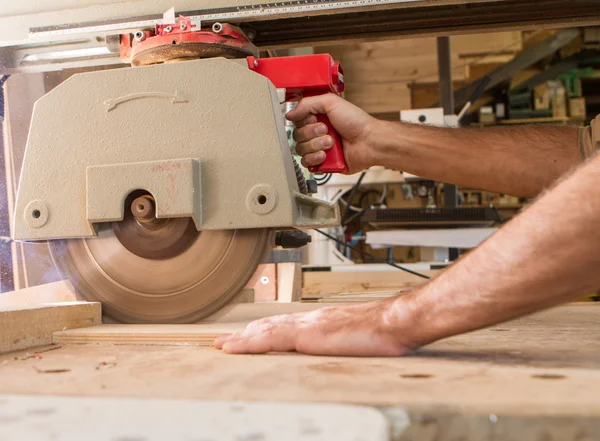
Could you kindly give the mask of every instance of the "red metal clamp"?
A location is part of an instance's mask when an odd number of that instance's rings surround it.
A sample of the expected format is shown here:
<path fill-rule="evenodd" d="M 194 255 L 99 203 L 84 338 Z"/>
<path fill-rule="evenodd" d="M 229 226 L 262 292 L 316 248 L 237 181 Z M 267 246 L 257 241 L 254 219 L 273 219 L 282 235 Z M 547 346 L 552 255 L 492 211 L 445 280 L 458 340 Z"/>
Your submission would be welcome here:
<path fill-rule="evenodd" d="M 281 57 L 258 59 L 252 56 L 247 58 L 249 68 L 254 71 L 266 77 L 278 88 L 286 90 L 286 101 L 298 101 L 304 97 L 320 95 L 328 93 L 340 94 L 344 89 L 343 71 L 339 62 L 334 60 L 329 54 L 316 54 L 314 55 Z M 308 169 L 314 173 L 340 173 L 348 170 L 344 157 L 341 139 L 339 135 L 335 130 L 326 115 L 319 114 L 316 119 L 328 127 L 328 133 L 333 139 L 333 146 L 326 153 L 326 159 L 321 165 Z"/>

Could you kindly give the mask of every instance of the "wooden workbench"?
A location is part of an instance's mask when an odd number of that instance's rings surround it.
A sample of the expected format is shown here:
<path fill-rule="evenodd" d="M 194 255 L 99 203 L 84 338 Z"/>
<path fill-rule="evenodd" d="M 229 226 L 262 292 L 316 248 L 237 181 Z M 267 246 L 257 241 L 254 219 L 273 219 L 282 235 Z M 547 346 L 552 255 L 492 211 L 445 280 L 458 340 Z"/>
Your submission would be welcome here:
<path fill-rule="evenodd" d="M 0 394 L 7 394 L 175 398 L 222 400 L 340 403 L 382 406 L 393 422 L 397 411 L 407 411 L 412 423 L 411 430 L 431 432 L 433 423 L 440 435 L 428 439 L 447 439 L 440 434 L 462 434 L 463 439 L 504 439 L 499 434 L 509 435 L 513 429 L 532 431 L 532 439 L 591 439 L 600 433 L 600 304 L 581 303 L 569 305 L 477 332 L 444 340 L 401 358 L 346 358 L 305 356 L 300 354 L 226 355 L 212 348 L 189 345 L 64 345 L 58 349 L 40 354 L 43 358 L 24 357 L 25 352 L 0 355 Z M 543 438 L 549 426 L 562 435 L 558 438 Z"/>

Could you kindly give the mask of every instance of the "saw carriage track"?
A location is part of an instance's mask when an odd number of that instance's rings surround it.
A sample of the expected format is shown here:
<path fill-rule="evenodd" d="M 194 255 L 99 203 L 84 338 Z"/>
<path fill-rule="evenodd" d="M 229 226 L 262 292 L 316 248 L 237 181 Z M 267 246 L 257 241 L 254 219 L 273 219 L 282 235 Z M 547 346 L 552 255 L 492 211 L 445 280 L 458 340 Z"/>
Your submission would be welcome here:
<path fill-rule="evenodd" d="M 493 2 L 473 2 L 465 4 L 447 4 L 450 2 L 439 2 L 427 6 L 393 7 L 335 14 L 253 21 L 247 24 L 258 33 L 254 43 L 261 48 L 294 46 L 341 41 L 357 41 L 374 40 L 400 36 L 407 37 L 488 31 L 578 27 L 600 23 L 600 2 L 593 0 L 540 0 L 533 2 L 526 0 L 509 0 Z"/>

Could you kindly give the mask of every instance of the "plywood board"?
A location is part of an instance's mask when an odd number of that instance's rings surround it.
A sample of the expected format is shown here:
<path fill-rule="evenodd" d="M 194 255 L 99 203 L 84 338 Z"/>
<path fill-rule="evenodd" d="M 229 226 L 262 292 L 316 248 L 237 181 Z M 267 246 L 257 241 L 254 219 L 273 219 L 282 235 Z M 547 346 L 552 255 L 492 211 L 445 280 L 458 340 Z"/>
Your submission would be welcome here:
<path fill-rule="evenodd" d="M 54 343 L 71 344 L 97 343 L 112 344 L 180 345 L 189 345 L 212 346 L 215 338 L 243 330 L 249 322 L 265 317 L 292 312 L 302 312 L 314 310 L 326 306 L 322 304 L 302 304 L 298 303 L 288 304 L 257 304 L 233 304 L 219 316 L 209 317 L 204 323 L 190 324 L 104 324 L 87 328 L 65 330 L 54 333 Z"/>
<path fill-rule="evenodd" d="M 21 306 L 6 306 L 0 308 L 0 353 L 14 351 L 39 346 L 51 344 L 53 332 L 68 329 L 97 325 L 101 324 L 101 308 L 99 303 L 77 302 Z"/>
<path fill-rule="evenodd" d="M 85 328 L 54 332 L 54 343 L 67 344 L 84 344 L 89 343 L 114 344 L 118 345 L 129 344 L 158 345 L 188 345 L 211 346 L 215 338 L 243 330 L 247 324 L 245 321 L 240 323 L 171 325 L 165 324 L 106 324 Z"/>
<path fill-rule="evenodd" d="M 106 345 L 64 345 L 61 349 L 44 353 L 44 359 L 14 360 L 14 355 L 0 357 L 0 394 L 51 394 L 81 396 L 96 396 L 265 401 L 340 403 L 380 406 L 399 406 L 413 410 L 439 410 L 483 414 L 488 425 L 490 413 L 502 420 L 502 415 L 573 416 L 600 416 L 600 304 L 577 304 L 562 307 L 480 331 L 444 340 L 401 358 L 314 357 L 297 354 L 228 355 L 214 349 L 194 346 Z M 42 370 L 46 367 L 64 371 L 56 374 L 40 374 L 34 367 Z M 115 360 L 111 368 L 99 369 L 101 360 Z"/>

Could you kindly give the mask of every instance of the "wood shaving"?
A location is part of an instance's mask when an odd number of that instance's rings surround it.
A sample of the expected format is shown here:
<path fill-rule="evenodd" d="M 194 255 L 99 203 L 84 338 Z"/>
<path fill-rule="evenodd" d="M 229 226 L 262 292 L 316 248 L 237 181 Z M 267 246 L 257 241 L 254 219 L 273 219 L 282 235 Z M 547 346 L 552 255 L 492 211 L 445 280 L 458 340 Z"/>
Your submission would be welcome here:
<path fill-rule="evenodd" d="M 33 358 L 40 359 L 44 358 L 40 354 L 62 348 L 62 345 L 56 345 L 54 346 L 30 353 L 26 353 L 26 354 L 20 357 L 14 357 L 14 360 L 20 360 L 20 361 L 29 359 Z"/>
<path fill-rule="evenodd" d="M 66 368 L 55 368 L 45 369 L 34 365 L 33 368 L 39 373 L 61 373 L 70 372 L 71 370 L 72 369 Z"/>
<path fill-rule="evenodd" d="M 109 369 L 110 368 L 116 367 L 117 363 L 116 362 L 116 357 L 111 357 L 111 358 L 104 360 L 101 361 L 97 364 L 96 369 L 97 370 Z"/>

